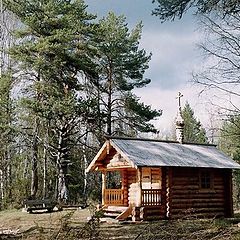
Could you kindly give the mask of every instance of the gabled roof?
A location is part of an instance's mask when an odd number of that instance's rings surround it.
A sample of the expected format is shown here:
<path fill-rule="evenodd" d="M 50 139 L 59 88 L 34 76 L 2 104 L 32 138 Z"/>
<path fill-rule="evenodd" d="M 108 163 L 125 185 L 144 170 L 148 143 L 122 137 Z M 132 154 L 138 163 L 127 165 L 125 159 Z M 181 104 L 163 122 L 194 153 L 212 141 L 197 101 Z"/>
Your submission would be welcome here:
<path fill-rule="evenodd" d="M 177 142 L 169 141 L 163 141 L 144 139 L 122 138 L 114 138 L 110 137 L 109 140 L 109 144 L 113 147 L 129 161 L 133 163 L 135 167 L 145 166 L 156 167 L 160 166 L 183 167 L 191 167 L 214 168 L 221 168 L 236 169 L 240 169 L 240 165 L 234 161 L 225 154 L 217 149 L 215 145 L 201 144 L 193 144 L 185 143 L 181 144 Z M 100 151 L 91 164 L 91 169 L 97 159 L 98 155 L 99 157 Z"/>

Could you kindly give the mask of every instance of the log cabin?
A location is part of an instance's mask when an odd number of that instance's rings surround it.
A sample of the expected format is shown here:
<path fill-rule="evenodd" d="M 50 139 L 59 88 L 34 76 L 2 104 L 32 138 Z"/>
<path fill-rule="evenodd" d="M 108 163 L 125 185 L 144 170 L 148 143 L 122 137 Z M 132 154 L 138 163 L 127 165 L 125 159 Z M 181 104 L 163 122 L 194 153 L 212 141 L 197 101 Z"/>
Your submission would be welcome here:
<path fill-rule="evenodd" d="M 88 167 L 86 171 L 100 171 L 102 174 L 102 207 L 107 212 L 113 211 L 119 213 L 116 219 L 123 220 L 131 216 L 133 221 L 144 220 L 167 219 L 174 219 L 192 216 L 204 218 L 217 217 L 233 217 L 232 184 L 232 169 L 240 169 L 240 165 L 216 148 L 217 145 L 185 143 L 183 133 L 184 122 L 181 115 L 181 108 L 180 105 L 176 121 L 176 133 L 177 141 L 166 141 L 146 139 L 115 137 L 108 137 L 104 144 Z M 109 176 L 114 173 L 118 177 L 114 186 L 109 186 Z"/>
<path fill-rule="evenodd" d="M 190 214 L 199 217 L 233 217 L 232 188 L 232 169 L 240 169 L 239 165 L 217 149 L 215 145 L 194 144 L 144 139 L 124 138 L 110 137 L 105 143 L 89 166 L 87 171 L 100 171 L 102 174 L 102 205 L 105 210 L 109 209 L 120 210 L 118 219 L 124 219 L 132 215 L 133 221 L 139 220 L 164 219 L 182 218 L 182 217 Z M 112 172 L 118 172 L 121 178 L 117 187 L 113 188 L 107 188 L 107 176 Z"/>

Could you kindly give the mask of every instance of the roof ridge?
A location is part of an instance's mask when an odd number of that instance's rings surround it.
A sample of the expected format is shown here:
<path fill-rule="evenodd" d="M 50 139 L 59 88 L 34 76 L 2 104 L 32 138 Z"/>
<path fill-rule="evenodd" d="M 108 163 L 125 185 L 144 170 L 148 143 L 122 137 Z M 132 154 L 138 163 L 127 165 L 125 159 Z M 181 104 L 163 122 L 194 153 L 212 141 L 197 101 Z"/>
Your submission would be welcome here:
<path fill-rule="evenodd" d="M 193 145 L 197 145 L 208 146 L 212 146 L 216 147 L 218 145 L 214 144 L 200 143 L 185 142 L 181 143 L 177 142 L 179 141 L 167 140 L 155 139 L 143 138 L 129 137 L 123 136 L 125 137 L 121 136 L 114 136 L 106 135 L 104 136 L 107 140 L 112 139 L 129 140 L 146 141 L 157 142 L 174 143 L 181 144 L 186 145 L 184 144 Z"/>

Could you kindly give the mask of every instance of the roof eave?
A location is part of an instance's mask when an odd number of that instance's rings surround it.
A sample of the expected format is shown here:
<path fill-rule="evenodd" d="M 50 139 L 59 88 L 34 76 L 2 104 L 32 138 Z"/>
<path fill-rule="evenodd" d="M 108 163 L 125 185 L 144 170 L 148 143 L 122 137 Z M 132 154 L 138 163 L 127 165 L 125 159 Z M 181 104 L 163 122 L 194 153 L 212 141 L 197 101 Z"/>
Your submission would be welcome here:
<path fill-rule="evenodd" d="M 85 171 L 86 171 L 87 174 L 89 171 L 93 171 L 94 170 L 94 166 L 96 162 L 99 158 L 102 153 L 109 143 L 108 139 L 103 145 L 100 150 L 99 150 L 97 154 L 92 161 Z"/>

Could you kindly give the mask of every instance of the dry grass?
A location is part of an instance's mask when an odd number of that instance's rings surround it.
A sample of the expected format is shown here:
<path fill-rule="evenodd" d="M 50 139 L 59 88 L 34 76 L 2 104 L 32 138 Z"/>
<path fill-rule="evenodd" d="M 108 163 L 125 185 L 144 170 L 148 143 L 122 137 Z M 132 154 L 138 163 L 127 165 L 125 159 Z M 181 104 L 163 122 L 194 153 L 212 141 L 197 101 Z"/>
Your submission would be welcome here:
<path fill-rule="evenodd" d="M 87 218 L 91 217 L 88 209 L 83 210 L 76 210 L 58 211 L 50 213 L 44 212 L 39 212 L 31 214 L 19 210 L 1 211 L 0 214 L 0 239 L 4 239 L 8 236 L 8 237 L 13 236 L 16 238 L 25 239 L 49 239 L 49 236 L 54 235 L 54 233 L 59 231 L 68 220 L 68 215 L 71 222 L 72 227 L 77 224 L 78 226 L 82 226 L 87 222 Z"/>
<path fill-rule="evenodd" d="M 113 221 L 101 223 L 99 221 L 99 217 L 93 217 L 89 222 L 87 219 L 91 214 L 88 208 L 83 210 L 66 211 L 50 213 L 32 214 L 14 210 L 0 212 L 0 239 L 30 239 L 43 240 L 48 239 L 61 240 L 82 239 L 111 240 L 115 239 L 122 240 L 126 239 L 141 240 L 215 240 L 240 240 L 240 218 L 231 219 L 201 220 L 194 219 L 190 220 L 162 221 L 155 222 L 133 223 L 127 222 L 117 223 Z"/>

